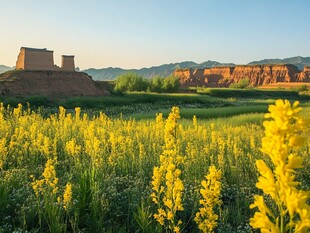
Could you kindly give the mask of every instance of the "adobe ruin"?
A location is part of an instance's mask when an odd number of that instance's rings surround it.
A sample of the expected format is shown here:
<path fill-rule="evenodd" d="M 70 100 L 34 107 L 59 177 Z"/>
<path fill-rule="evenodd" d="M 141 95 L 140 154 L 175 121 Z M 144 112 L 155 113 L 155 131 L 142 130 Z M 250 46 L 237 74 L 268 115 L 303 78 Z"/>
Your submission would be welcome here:
<path fill-rule="evenodd" d="M 53 51 L 49 50 L 45 48 L 41 49 L 35 48 L 21 47 L 20 52 L 17 58 L 16 65 L 16 69 L 29 70 L 37 70 L 60 71 L 75 71 L 74 55 L 62 55 L 62 62 L 61 67 L 58 67 L 58 66 L 54 64 Z"/>
<path fill-rule="evenodd" d="M 74 57 L 73 55 L 62 55 L 62 58 L 61 69 L 68 71 L 72 71 L 75 70 Z"/>

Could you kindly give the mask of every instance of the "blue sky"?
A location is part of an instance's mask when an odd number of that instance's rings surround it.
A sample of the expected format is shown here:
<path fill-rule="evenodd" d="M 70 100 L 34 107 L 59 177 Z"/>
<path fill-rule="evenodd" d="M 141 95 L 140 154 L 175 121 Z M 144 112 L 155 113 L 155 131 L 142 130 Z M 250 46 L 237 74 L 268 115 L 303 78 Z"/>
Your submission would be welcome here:
<path fill-rule="evenodd" d="M 54 49 L 54 62 L 59 65 L 61 54 L 75 54 L 76 65 L 83 69 L 92 67 L 97 68 L 111 67 L 134 68 L 140 68 L 190 60 L 198 63 L 208 60 L 215 60 L 221 62 L 232 62 L 238 64 L 244 64 L 254 60 L 258 60 L 266 58 L 282 58 L 294 56 L 310 56 L 310 19 L 309 15 L 310 5 L 309 0 L 210 0 L 104 0 L 99 1 L 91 0 L 87 1 L 75 0 L 0 0 L 0 64 L 14 66 L 20 46 Z"/>

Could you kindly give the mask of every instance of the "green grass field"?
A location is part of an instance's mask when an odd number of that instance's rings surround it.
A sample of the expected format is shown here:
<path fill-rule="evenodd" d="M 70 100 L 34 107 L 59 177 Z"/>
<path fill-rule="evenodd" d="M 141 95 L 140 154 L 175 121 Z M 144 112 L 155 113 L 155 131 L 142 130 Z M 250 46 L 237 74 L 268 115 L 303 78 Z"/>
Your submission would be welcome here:
<path fill-rule="evenodd" d="M 40 96 L 20 97 L 0 97 L 0 101 L 4 103 L 5 106 L 10 105 L 15 107 L 20 103 L 26 106 L 28 102 L 33 109 L 38 109 L 43 116 L 47 116 L 58 111 L 59 106 L 65 107 L 69 112 L 74 110 L 75 107 L 82 107 L 82 112 L 91 115 L 97 115 L 102 111 L 108 116 L 118 117 L 123 116 L 125 119 L 134 118 L 138 120 L 154 118 L 157 112 L 162 112 L 166 117 L 169 111 L 172 106 L 178 106 L 182 109 L 181 114 L 184 119 L 190 119 L 195 115 L 201 119 L 209 119 L 213 118 L 237 116 L 242 114 L 263 113 L 267 112 L 267 106 L 273 103 L 277 99 L 288 99 L 291 101 L 299 100 L 303 103 L 308 103 L 308 95 L 301 95 L 296 91 L 270 90 L 214 88 L 199 88 L 196 93 L 182 93 L 164 94 L 140 92 L 126 93 L 122 95 L 115 95 L 100 97 L 82 97 L 60 98 L 52 98 Z"/>
<path fill-rule="evenodd" d="M 79 107 L 95 113 L 99 111 L 103 111 L 108 115 L 118 115 L 122 114 L 128 116 L 132 115 L 138 118 L 143 118 L 154 115 L 155 112 L 161 111 L 166 112 L 173 106 L 178 106 L 183 107 L 184 117 L 188 117 L 193 114 L 205 118 L 234 115 L 239 113 L 261 112 L 265 111 L 267 105 L 274 102 L 275 99 L 287 99 L 291 101 L 298 100 L 302 102 L 309 102 L 309 95 L 301 95 L 296 91 L 246 89 L 210 88 L 199 88 L 196 94 L 180 93 L 168 94 L 164 94 L 140 92 L 126 93 L 122 95 L 115 95 L 100 97 L 82 97 L 60 98 L 53 98 L 41 96 L 19 97 L 0 97 L 0 101 L 4 103 L 5 106 L 9 104 L 16 107 L 18 103 L 25 105 L 28 103 L 35 108 L 39 107 L 50 108 L 57 108 L 61 105 L 67 109 L 72 109 Z M 214 116 L 211 116 L 210 111 L 199 110 L 199 109 L 212 108 L 212 112 L 214 112 Z M 217 110 L 220 107 L 230 107 Z"/>

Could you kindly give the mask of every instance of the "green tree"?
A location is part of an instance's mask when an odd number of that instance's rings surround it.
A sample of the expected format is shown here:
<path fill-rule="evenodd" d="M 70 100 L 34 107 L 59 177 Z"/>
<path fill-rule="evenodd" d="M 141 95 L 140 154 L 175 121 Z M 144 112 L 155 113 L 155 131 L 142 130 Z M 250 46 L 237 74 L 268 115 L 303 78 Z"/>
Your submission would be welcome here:
<path fill-rule="evenodd" d="M 149 84 L 148 80 L 143 78 L 143 77 L 138 75 L 134 73 L 125 73 L 127 74 L 120 75 L 116 80 L 116 84 L 114 90 L 116 92 L 121 92 L 142 91 L 146 91 L 149 86 Z"/>
<path fill-rule="evenodd" d="M 179 78 L 174 76 L 170 76 L 166 78 L 165 79 L 163 85 L 163 87 L 164 91 L 169 92 L 174 92 L 178 90 L 180 86 Z"/>
<path fill-rule="evenodd" d="M 150 81 L 150 89 L 152 92 L 156 92 L 160 93 L 164 91 L 164 87 L 163 89 L 164 83 L 165 78 L 164 80 L 164 78 L 160 76 L 157 76 L 153 78 Z"/>

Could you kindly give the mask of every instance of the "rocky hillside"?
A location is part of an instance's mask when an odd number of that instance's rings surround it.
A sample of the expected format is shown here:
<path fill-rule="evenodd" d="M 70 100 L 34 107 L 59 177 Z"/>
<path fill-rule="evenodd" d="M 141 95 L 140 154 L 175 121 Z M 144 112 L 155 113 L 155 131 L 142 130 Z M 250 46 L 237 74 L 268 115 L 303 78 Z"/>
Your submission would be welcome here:
<path fill-rule="evenodd" d="M 182 86 L 197 86 L 220 87 L 226 87 L 233 83 L 238 83 L 241 79 L 248 78 L 252 86 L 268 85 L 268 84 L 280 82 L 310 82 L 310 67 L 305 67 L 303 71 L 301 71 L 294 65 L 287 64 L 285 65 L 246 65 L 231 67 L 217 67 L 201 69 L 194 69 L 190 68 L 184 69 L 179 69 L 174 72 L 175 76 L 179 77 Z"/>
<path fill-rule="evenodd" d="M 37 95 L 58 97 L 71 96 L 98 96 L 109 95 L 109 91 L 97 87 L 95 83 L 87 73 L 79 72 L 57 71 L 10 71 L 0 75 L 0 94 L 3 95 L 22 96 L 31 95 Z"/>

